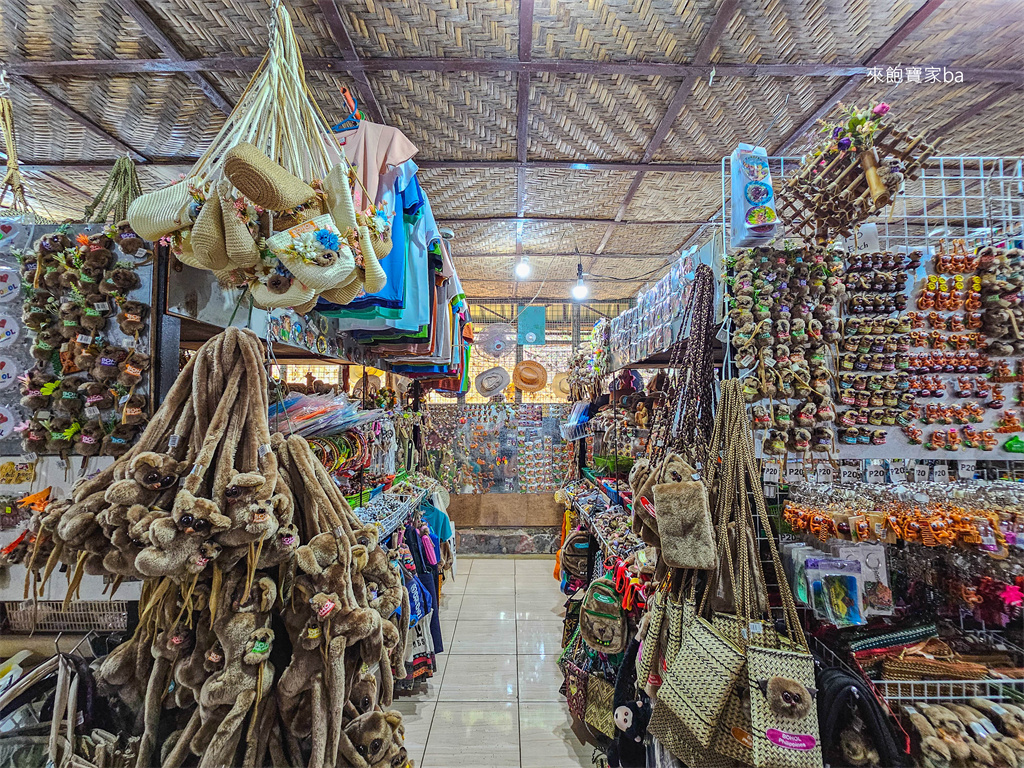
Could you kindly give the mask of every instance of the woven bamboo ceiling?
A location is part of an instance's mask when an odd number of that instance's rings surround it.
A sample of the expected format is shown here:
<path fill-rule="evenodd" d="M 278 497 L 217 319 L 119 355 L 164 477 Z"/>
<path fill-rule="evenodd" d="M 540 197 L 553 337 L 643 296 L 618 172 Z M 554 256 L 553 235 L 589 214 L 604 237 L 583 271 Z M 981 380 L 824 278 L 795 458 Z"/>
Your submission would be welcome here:
<path fill-rule="evenodd" d="M 1024 155 L 1020 116 L 1024 111 L 1024 0 L 411 0 L 294 0 L 288 4 L 301 41 L 311 86 L 329 119 L 347 114 L 338 87 L 351 86 L 372 119 L 400 127 L 418 146 L 422 180 L 438 218 L 454 230 L 458 269 L 470 297 L 564 299 L 575 277 L 579 251 L 596 299 L 626 298 L 663 272 L 674 254 L 711 236 L 721 204 L 720 160 L 740 141 L 762 142 L 772 154 L 798 154 L 815 122 L 838 105 L 882 98 L 895 104 L 901 121 L 945 137 L 944 154 Z M 80 215 L 114 159 L 126 151 L 137 158 L 145 189 L 176 179 L 204 149 L 239 96 L 266 48 L 269 0 L 0 0 L 0 56 L 10 77 L 21 159 L 36 207 L 56 218 Z M 963 84 L 873 82 L 870 72 L 885 67 L 944 67 L 963 72 Z M 518 253 L 530 256 L 536 280 L 517 284 L 511 275 Z"/>

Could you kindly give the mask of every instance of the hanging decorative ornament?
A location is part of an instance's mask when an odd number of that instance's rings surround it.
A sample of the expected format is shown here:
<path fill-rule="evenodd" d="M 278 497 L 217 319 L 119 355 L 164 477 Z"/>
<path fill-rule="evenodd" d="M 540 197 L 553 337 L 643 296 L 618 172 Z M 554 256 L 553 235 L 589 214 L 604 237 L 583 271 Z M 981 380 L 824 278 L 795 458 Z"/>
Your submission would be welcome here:
<path fill-rule="evenodd" d="M 511 348 L 516 338 L 516 330 L 508 323 L 496 323 L 485 326 L 476 336 L 474 344 L 474 349 L 492 358 L 499 358 Z"/>

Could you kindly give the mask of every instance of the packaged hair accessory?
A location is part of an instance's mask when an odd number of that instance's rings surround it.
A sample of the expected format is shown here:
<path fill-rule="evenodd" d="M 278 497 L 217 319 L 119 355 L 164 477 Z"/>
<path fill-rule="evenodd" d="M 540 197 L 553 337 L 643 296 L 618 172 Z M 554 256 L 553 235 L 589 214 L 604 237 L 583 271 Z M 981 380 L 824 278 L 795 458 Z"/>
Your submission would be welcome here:
<path fill-rule="evenodd" d="M 840 628 L 865 624 L 863 606 L 863 593 L 861 577 L 861 565 L 859 561 L 828 558 L 808 558 L 805 563 L 805 576 L 809 594 L 816 617 Z"/>
<path fill-rule="evenodd" d="M 741 143 L 731 156 L 732 197 L 731 246 L 735 248 L 767 244 L 774 235 L 777 221 L 774 191 L 766 149 Z"/>

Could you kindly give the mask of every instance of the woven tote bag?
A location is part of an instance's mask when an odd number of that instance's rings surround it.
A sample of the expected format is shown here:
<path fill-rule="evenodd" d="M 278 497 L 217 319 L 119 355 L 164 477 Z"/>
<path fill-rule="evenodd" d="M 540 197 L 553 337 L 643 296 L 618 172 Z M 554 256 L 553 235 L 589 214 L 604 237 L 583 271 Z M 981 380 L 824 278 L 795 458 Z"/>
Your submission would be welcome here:
<path fill-rule="evenodd" d="M 666 610 L 666 594 L 662 589 L 654 593 L 652 605 L 648 610 L 649 617 L 641 651 L 637 666 L 637 681 L 638 687 L 642 688 L 653 682 L 652 677 L 656 680 L 656 685 L 660 685 L 661 677 L 661 663 L 662 659 L 660 638 Z"/>

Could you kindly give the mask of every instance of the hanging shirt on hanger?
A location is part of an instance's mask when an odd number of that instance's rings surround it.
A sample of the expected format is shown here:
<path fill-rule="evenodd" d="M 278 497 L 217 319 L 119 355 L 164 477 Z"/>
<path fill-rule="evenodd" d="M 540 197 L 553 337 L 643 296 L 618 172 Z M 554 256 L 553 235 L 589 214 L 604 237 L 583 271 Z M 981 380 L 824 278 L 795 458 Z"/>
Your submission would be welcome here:
<path fill-rule="evenodd" d="M 398 174 L 398 168 L 417 153 L 418 148 L 397 128 L 364 121 L 360 121 L 359 127 L 344 136 L 344 148 L 347 159 L 354 165 L 370 199 L 363 199 L 363 190 L 357 184 L 354 193 L 356 210 L 365 209 L 371 203 L 377 203 L 385 191 L 391 188 Z"/>

